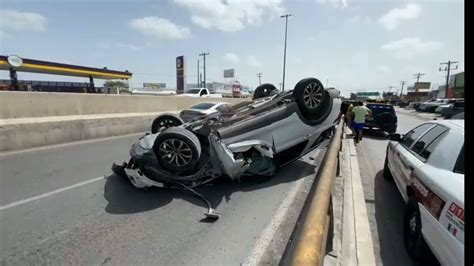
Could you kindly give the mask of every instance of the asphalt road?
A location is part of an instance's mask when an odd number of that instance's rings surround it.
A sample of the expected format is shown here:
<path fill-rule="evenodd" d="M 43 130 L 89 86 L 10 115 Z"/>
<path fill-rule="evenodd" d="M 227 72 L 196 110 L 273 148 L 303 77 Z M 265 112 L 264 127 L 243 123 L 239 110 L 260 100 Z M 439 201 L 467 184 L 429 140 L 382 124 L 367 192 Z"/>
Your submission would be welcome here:
<path fill-rule="evenodd" d="M 403 241 L 402 226 L 405 204 L 394 182 L 387 180 L 383 177 L 383 168 L 386 150 L 388 141 L 387 141 L 384 133 L 373 131 L 364 132 L 363 140 L 356 146 L 364 191 L 369 221 L 372 233 L 377 265 L 386 265 L 390 266 L 405 265 L 414 265 L 414 263 L 405 251 Z M 429 120 L 404 113 L 397 112 L 398 126 L 397 133 L 404 134 L 416 126 Z"/>
<path fill-rule="evenodd" d="M 262 258 L 271 264 L 276 263 L 274 254 L 282 252 L 291 231 L 308 192 L 327 143 L 314 152 L 287 166 L 276 176 L 271 179 L 248 178 L 239 182 L 222 180 L 214 185 L 197 190 L 206 196 L 221 215 L 220 219 L 213 224 L 202 219 L 206 207 L 190 193 L 177 190 L 156 189 L 140 190 L 135 188 L 126 180 L 111 174 L 110 167 L 113 162 L 120 163 L 128 158 L 128 149 L 138 136 L 134 135 L 82 142 L 12 153 L 0 154 L 0 265 L 32 264 L 37 265 L 91 264 L 126 265 L 236 265 Z"/>

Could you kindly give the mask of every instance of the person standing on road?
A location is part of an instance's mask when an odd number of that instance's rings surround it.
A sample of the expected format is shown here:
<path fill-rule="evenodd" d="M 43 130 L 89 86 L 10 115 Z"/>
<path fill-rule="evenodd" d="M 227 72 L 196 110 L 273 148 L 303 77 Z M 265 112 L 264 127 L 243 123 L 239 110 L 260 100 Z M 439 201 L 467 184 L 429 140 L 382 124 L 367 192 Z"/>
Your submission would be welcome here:
<path fill-rule="evenodd" d="M 351 131 L 353 136 L 357 135 L 353 127 L 353 115 L 352 111 L 354 106 L 352 105 L 354 104 L 350 104 L 348 108 L 348 110 L 346 114 L 346 119 L 347 117 L 346 123 L 349 128 Z"/>
<path fill-rule="evenodd" d="M 352 109 L 353 118 L 352 127 L 356 133 L 354 139 L 357 144 L 362 138 L 362 134 L 365 123 L 365 120 L 367 115 L 371 116 L 372 114 L 371 110 L 365 106 L 364 107 L 362 102 L 358 102 L 356 106 Z"/>

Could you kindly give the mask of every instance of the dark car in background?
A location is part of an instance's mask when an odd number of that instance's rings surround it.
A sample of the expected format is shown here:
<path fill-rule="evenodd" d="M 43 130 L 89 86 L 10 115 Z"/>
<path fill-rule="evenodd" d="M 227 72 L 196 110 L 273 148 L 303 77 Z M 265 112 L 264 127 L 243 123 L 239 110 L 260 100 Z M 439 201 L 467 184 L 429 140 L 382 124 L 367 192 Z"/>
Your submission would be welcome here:
<path fill-rule="evenodd" d="M 369 103 L 365 106 L 372 111 L 372 116 L 366 118 L 365 127 L 369 129 L 374 129 L 376 128 L 385 132 L 392 133 L 396 132 L 398 119 L 397 118 L 396 113 L 392 105 L 388 104 L 374 103 Z"/>
<path fill-rule="evenodd" d="M 447 104 L 438 106 L 435 111 L 435 113 L 441 114 L 443 117 L 448 118 L 456 114 L 464 112 L 464 99 L 450 99 Z"/>

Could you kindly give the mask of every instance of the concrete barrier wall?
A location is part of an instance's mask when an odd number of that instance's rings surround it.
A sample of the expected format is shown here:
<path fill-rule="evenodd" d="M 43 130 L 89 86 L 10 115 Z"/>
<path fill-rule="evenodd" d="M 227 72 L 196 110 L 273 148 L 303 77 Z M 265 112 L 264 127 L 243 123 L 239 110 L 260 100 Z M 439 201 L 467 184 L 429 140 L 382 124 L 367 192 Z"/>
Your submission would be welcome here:
<path fill-rule="evenodd" d="M 200 98 L 169 96 L 152 96 L 130 95 L 87 94 L 71 93 L 26 92 L 0 91 L 0 119 L 31 117 L 63 116 L 74 115 L 105 114 L 118 113 L 132 113 L 149 112 L 172 111 L 184 109 L 198 102 L 227 102 L 233 104 L 243 101 L 246 99 L 230 98 Z"/>
<path fill-rule="evenodd" d="M 48 121 L 24 123 L 12 123 L 0 125 L 0 151 L 10 151 L 63 143 L 82 140 L 120 135 L 150 131 L 151 124 L 154 118 L 161 114 L 161 112 L 156 113 L 145 113 L 134 115 L 125 114 L 122 116 L 112 116 L 104 115 L 101 117 L 88 118 L 58 119 L 52 119 Z"/>

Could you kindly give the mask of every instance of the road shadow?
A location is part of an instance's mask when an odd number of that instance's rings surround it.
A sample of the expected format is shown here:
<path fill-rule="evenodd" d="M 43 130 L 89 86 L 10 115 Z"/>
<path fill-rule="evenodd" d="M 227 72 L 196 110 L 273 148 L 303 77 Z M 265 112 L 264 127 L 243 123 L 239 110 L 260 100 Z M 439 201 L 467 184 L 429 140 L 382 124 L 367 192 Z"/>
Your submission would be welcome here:
<path fill-rule="evenodd" d="M 123 177 L 113 174 L 107 178 L 104 188 L 104 197 L 108 203 L 105 209 L 106 212 L 114 214 L 127 214 L 143 212 L 159 208 L 165 206 L 174 199 L 183 199 L 190 203 L 203 208 L 208 208 L 205 204 L 191 192 L 180 189 L 160 188 L 153 187 L 145 189 L 139 189 L 134 187 L 129 180 Z M 206 186 L 195 188 L 196 191 L 206 197 L 214 208 L 218 209 L 218 207 L 223 201 L 228 202 L 232 199 L 232 194 L 236 192 L 247 192 L 277 185 L 283 183 L 293 182 L 310 174 L 315 174 L 315 165 L 305 162 L 300 159 L 284 167 L 273 177 L 265 177 L 253 176 L 243 177 L 240 182 L 231 180 L 223 177 Z"/>
<path fill-rule="evenodd" d="M 405 203 L 393 179 L 384 177 L 382 169 L 376 175 L 374 179 L 374 196 L 375 212 L 380 248 L 380 254 L 383 264 L 388 266 L 407 265 L 439 265 L 431 252 L 422 261 L 415 261 L 411 259 L 404 248 L 403 231 L 403 223 Z"/>
<path fill-rule="evenodd" d="M 381 130 L 368 129 L 364 129 L 363 132 L 363 138 L 368 138 L 378 140 L 387 140 L 387 138 L 388 134 L 385 132 Z"/>

